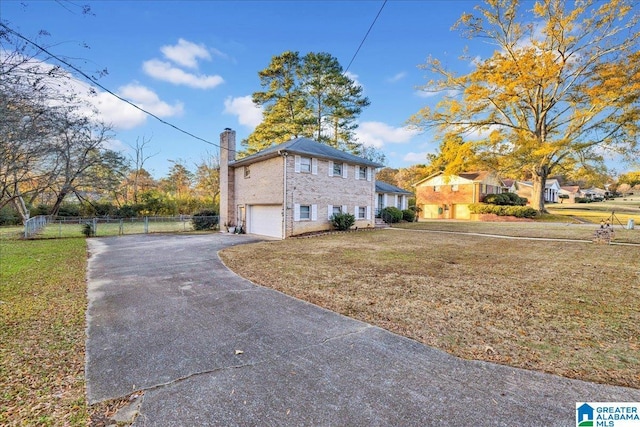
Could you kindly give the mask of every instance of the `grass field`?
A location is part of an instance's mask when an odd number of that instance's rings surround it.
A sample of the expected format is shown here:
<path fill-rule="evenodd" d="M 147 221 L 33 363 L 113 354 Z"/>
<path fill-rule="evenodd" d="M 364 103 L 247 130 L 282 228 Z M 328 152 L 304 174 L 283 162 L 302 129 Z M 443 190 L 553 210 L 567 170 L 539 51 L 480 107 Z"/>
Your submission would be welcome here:
<path fill-rule="evenodd" d="M 633 219 L 637 225 L 640 221 L 640 197 L 631 197 L 627 198 L 618 198 L 601 202 L 590 203 L 586 204 L 578 203 L 571 204 L 565 203 L 559 204 L 551 204 L 547 206 L 547 209 L 552 215 L 570 217 L 591 223 L 598 224 L 603 220 L 612 219 L 611 224 L 626 226 L 629 219 Z M 612 217 L 612 212 L 616 215 Z"/>
<path fill-rule="evenodd" d="M 578 227 L 491 223 L 437 222 L 437 226 L 448 228 L 447 233 L 424 230 L 390 230 L 330 235 L 305 239 L 292 239 L 237 246 L 223 250 L 220 255 L 230 268 L 254 282 L 414 339 L 464 358 L 488 361 L 591 381 L 640 388 L 640 250 L 639 246 L 596 245 L 592 243 L 537 240 L 510 240 L 484 236 L 449 233 L 471 231 L 486 234 L 526 234 L 538 237 L 589 238 L 594 227 Z M 436 227 L 435 221 L 414 227 Z M 627 238 L 638 241 L 640 230 Z"/>
<path fill-rule="evenodd" d="M 84 238 L 72 239 L 28 241 L 2 239 L 0 245 L 0 425 L 13 426 L 39 425 L 46 426 L 87 426 L 88 410 L 85 396 L 84 369 L 86 291 L 85 277 L 86 261 L 86 246 Z"/>

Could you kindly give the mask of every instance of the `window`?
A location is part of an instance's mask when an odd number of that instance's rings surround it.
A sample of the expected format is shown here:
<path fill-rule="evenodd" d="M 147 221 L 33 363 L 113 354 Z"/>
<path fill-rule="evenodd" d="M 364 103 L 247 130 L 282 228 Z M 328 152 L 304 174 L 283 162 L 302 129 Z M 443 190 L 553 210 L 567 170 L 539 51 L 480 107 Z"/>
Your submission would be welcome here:
<path fill-rule="evenodd" d="M 342 212 L 342 208 L 343 207 L 334 205 L 332 209 L 332 213 L 333 215 L 337 214 L 341 214 Z"/>
<path fill-rule="evenodd" d="M 459 189 L 458 184 L 453 184 L 451 187 L 453 192 L 455 192 L 459 191 Z"/>
<path fill-rule="evenodd" d="M 341 163 L 333 163 L 333 176 L 339 176 L 341 177 L 343 173 L 343 164 Z"/>
<path fill-rule="evenodd" d="M 249 166 L 245 166 L 244 169 L 244 178 L 250 178 L 250 168 Z"/>
<path fill-rule="evenodd" d="M 440 186 L 434 186 L 433 189 L 434 192 L 440 192 Z"/>
<path fill-rule="evenodd" d="M 358 177 L 362 180 L 366 180 L 367 178 L 367 168 L 363 166 L 359 166 Z"/>
<path fill-rule="evenodd" d="M 311 171 L 311 167 L 312 161 L 311 163 L 311 158 L 307 157 L 300 157 L 300 172 L 305 172 L 310 173 Z"/>
<path fill-rule="evenodd" d="M 317 205 L 314 204 L 310 205 L 306 205 L 294 204 L 294 221 L 317 221 Z"/>
<path fill-rule="evenodd" d="M 311 206 L 309 205 L 300 205 L 299 219 L 302 220 L 310 220 L 311 218 Z"/>
<path fill-rule="evenodd" d="M 362 206 L 361 206 L 359 207 L 358 208 L 357 215 L 358 219 L 366 219 L 366 207 Z"/>

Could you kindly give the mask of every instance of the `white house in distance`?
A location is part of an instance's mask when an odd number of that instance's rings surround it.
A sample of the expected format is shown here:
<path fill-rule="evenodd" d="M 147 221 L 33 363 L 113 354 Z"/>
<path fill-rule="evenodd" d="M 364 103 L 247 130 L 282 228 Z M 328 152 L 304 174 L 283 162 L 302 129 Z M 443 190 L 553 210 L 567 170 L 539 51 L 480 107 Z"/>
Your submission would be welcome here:
<path fill-rule="evenodd" d="M 527 198 L 530 202 L 532 198 L 533 190 L 533 183 L 530 181 L 523 181 L 515 180 L 511 185 L 508 191 L 516 194 L 521 197 Z M 558 196 L 561 189 L 558 179 L 547 179 L 545 184 L 544 197 L 544 201 L 547 203 L 557 203 L 559 200 Z"/>
<path fill-rule="evenodd" d="M 220 136 L 220 223 L 242 227 L 248 233 L 268 236 L 281 239 L 310 232 L 332 229 L 329 218 L 336 213 L 349 213 L 355 215 L 357 228 L 375 228 L 375 170 L 382 165 L 306 138 L 297 138 L 268 148 L 247 157 L 236 159 L 235 131 L 227 128 Z"/>

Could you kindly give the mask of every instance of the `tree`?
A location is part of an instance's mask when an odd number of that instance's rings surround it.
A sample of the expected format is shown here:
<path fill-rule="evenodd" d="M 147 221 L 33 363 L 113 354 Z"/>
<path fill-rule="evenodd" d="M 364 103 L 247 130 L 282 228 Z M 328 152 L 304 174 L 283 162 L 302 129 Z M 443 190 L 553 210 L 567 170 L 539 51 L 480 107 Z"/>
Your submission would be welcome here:
<path fill-rule="evenodd" d="M 194 188 L 196 197 L 203 201 L 208 202 L 213 205 L 219 203 L 220 182 L 220 171 L 219 158 L 213 155 L 209 155 L 202 159 L 200 163 L 196 165 L 197 169 L 196 170 L 194 179 L 195 183 Z"/>
<path fill-rule="evenodd" d="M 89 118 L 76 116 L 72 110 L 64 116 L 60 116 L 53 137 L 53 147 L 49 159 L 49 163 L 53 179 L 51 189 L 56 193 L 56 200 L 50 213 L 55 216 L 66 197 L 70 194 L 75 194 L 81 201 L 85 198 L 81 191 L 98 170 L 117 168 L 124 160 L 121 155 L 110 150 L 105 149 L 104 146 L 112 137 L 110 128 L 104 124 L 91 122 Z"/>
<path fill-rule="evenodd" d="M 546 180 L 552 171 L 564 164 L 602 164 L 604 152 L 622 153 L 631 158 L 637 154 L 640 120 L 640 53 L 638 47 L 638 14 L 628 0 L 611 0 L 604 2 L 592 0 L 578 1 L 568 7 L 563 0 L 540 0 L 533 4 L 514 0 L 488 0 L 472 14 L 464 14 L 455 26 L 471 38 L 481 38 L 495 44 L 497 48 L 489 58 L 473 61 L 475 69 L 468 74 L 458 75 L 446 69 L 442 63 L 432 57 L 423 67 L 438 76 L 423 89 L 444 93 L 441 101 L 434 109 L 424 108 L 410 120 L 422 127 L 433 127 L 446 137 L 461 137 L 466 142 L 460 146 L 472 145 L 475 156 L 497 159 L 499 170 L 524 171 L 534 182 L 532 206 L 539 211 L 545 211 L 543 193 Z"/>
<path fill-rule="evenodd" d="M 362 88 L 346 75 L 336 58 L 327 53 L 309 53 L 302 58 L 298 52 L 288 51 L 273 57 L 268 67 L 259 72 L 261 85 L 265 90 L 256 92 L 252 95 L 253 103 L 264 107 L 263 120 L 242 144 L 248 154 L 264 149 L 274 143 L 284 142 L 294 137 L 303 137 L 312 138 L 337 148 L 356 153 L 372 154 L 357 142 L 353 132 L 356 127 L 355 119 L 369 103 L 369 99 L 362 95 Z"/>
<path fill-rule="evenodd" d="M 130 157 L 134 167 L 132 174 L 130 174 L 132 189 L 133 203 L 138 204 L 138 194 L 140 182 L 144 177 L 145 172 L 148 174 L 144 168 L 145 162 L 150 158 L 158 154 L 157 152 L 153 154 L 145 154 L 145 149 L 152 139 L 151 137 L 147 139 L 144 135 L 141 141 L 139 137 L 136 140 L 135 146 L 129 145 L 134 151 L 134 155 Z"/>

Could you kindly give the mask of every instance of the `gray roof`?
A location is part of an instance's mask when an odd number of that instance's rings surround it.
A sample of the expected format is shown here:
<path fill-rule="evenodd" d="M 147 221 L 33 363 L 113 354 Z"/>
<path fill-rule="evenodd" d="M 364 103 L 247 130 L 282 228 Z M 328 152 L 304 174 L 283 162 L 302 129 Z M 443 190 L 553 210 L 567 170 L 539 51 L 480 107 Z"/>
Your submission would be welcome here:
<path fill-rule="evenodd" d="M 392 193 L 412 195 L 413 193 L 410 192 L 396 186 L 387 183 L 382 181 L 376 181 L 375 184 L 375 192 L 380 193 Z"/>
<path fill-rule="evenodd" d="M 383 165 L 369 160 L 337 149 L 325 144 L 306 138 L 296 138 L 274 146 L 265 149 L 244 158 L 235 161 L 230 164 L 236 166 L 240 166 L 245 164 L 249 164 L 269 158 L 278 156 L 283 152 L 337 161 L 348 163 L 374 167 L 375 168 L 383 167 Z"/>

